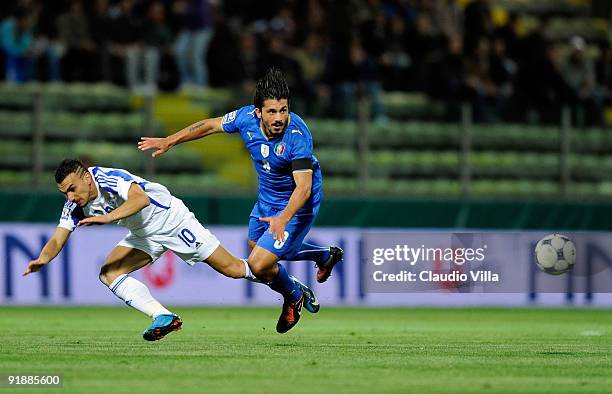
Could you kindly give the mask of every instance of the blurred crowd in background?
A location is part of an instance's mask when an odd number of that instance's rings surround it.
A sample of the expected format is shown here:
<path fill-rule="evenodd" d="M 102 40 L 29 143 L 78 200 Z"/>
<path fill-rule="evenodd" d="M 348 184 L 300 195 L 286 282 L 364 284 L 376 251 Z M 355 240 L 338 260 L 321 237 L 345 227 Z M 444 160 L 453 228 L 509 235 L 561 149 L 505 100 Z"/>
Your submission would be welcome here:
<path fill-rule="evenodd" d="M 451 0 L 269 0 L 262 2 L 243 0 L 94 0 L 20 0 L 0 3 L 0 36 L 2 47 L 2 75 L 10 82 L 46 81 L 87 82 L 106 81 L 127 86 L 135 92 L 143 93 L 203 86 L 235 88 L 250 96 L 256 79 L 270 66 L 280 67 L 288 77 L 298 110 L 309 115 L 342 118 L 355 117 L 354 97 L 364 96 L 371 100 L 371 115 L 376 120 L 385 121 L 381 91 L 420 91 L 446 103 L 450 114 L 464 101 L 472 102 L 477 121 L 518 120 L 536 106 L 545 116 L 557 117 L 560 106 L 568 105 L 582 110 L 587 125 L 602 125 L 604 108 L 612 103 L 612 47 L 608 38 L 590 42 L 576 34 L 563 43 L 568 50 L 561 56 L 557 45 L 547 35 L 549 18 L 542 14 L 526 33 L 519 33 L 520 14 L 509 12 L 502 23 L 494 23 L 490 0 L 455 1 Z M 586 56 L 588 45 L 597 48 L 595 56 Z"/>

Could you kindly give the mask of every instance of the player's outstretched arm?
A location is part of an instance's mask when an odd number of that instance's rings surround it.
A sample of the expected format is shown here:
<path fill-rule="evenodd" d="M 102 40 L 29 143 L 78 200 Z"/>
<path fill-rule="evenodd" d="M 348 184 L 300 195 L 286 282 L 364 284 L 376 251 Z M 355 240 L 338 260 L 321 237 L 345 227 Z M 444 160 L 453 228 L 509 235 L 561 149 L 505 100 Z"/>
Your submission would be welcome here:
<path fill-rule="evenodd" d="M 128 199 L 116 209 L 105 215 L 91 217 L 80 220 L 76 226 L 96 224 L 107 224 L 133 215 L 149 205 L 150 201 L 148 197 L 138 184 L 132 183 L 130 186 L 128 193 Z"/>
<path fill-rule="evenodd" d="M 56 231 L 43 248 L 38 258 L 34 260 L 30 261 L 26 269 L 21 276 L 25 276 L 33 272 L 37 272 L 57 256 L 64 246 L 68 239 L 71 233 L 70 231 L 62 227 L 57 227 Z"/>
<path fill-rule="evenodd" d="M 167 137 L 163 138 L 141 137 L 141 141 L 138 144 L 138 148 L 143 151 L 154 149 L 156 150 L 152 154 L 153 158 L 166 152 L 172 147 L 183 142 L 190 141 L 208 136 L 217 133 L 223 132 L 222 123 L 222 117 L 218 117 L 216 118 L 206 119 L 193 124 Z"/>

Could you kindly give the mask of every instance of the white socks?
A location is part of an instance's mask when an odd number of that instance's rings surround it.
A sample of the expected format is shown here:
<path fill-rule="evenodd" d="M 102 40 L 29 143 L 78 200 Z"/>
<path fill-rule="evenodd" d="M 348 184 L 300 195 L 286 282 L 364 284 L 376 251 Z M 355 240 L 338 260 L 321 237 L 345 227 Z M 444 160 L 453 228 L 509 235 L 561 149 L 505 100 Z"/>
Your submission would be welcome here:
<path fill-rule="evenodd" d="M 252 272 L 250 268 L 246 259 L 241 259 L 244 264 L 245 268 L 245 273 L 244 278 L 252 282 L 258 283 L 262 283 Z"/>
<path fill-rule="evenodd" d="M 173 314 L 163 306 L 155 299 L 153 298 L 148 289 L 143 283 L 125 274 L 117 277 L 109 286 L 111 291 L 128 305 L 144 313 L 149 316 L 154 318 L 158 315 L 163 314 Z M 244 278 L 252 282 L 262 283 L 252 272 L 246 259 L 242 259 L 245 267 L 245 271 Z"/>
<path fill-rule="evenodd" d="M 144 313 L 149 316 L 154 318 L 158 315 L 163 314 L 173 314 L 165 308 L 156 300 L 152 297 L 147 287 L 141 282 L 125 274 L 118 276 L 110 285 L 109 288 L 114 294 L 128 305 Z"/>

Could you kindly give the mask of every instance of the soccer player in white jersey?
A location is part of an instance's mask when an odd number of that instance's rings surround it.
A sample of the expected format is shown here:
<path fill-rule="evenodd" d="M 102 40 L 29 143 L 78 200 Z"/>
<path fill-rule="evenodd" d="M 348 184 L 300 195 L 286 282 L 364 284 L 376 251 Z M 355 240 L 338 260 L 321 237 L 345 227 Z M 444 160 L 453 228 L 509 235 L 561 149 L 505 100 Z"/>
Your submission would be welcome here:
<path fill-rule="evenodd" d="M 183 324 L 181 318 L 164 307 L 151 295 L 147 287 L 129 274 L 153 262 L 167 250 L 171 250 L 190 265 L 204 261 L 223 275 L 233 278 L 244 278 L 258 282 L 252 273 L 246 260 L 239 259 L 227 251 L 215 236 L 200 223 L 179 198 L 173 197 L 163 185 L 147 181 L 124 170 L 99 167 L 86 168 L 80 161 L 67 159 L 56 169 L 55 178 L 59 190 L 67 196 L 58 226 L 54 234 L 43 248 L 38 258 L 30 262 L 23 275 L 38 271 L 58 255 L 76 227 L 84 225 L 115 223 L 131 231 L 110 253 L 100 270 L 99 278 L 116 296 L 132 307 L 146 314 L 153 319 L 152 325 L 143 332 L 144 339 L 151 341 L 161 339 L 170 332 L 179 330 Z M 309 288 L 306 292 L 313 297 L 309 300 L 318 308 L 318 302 Z"/>

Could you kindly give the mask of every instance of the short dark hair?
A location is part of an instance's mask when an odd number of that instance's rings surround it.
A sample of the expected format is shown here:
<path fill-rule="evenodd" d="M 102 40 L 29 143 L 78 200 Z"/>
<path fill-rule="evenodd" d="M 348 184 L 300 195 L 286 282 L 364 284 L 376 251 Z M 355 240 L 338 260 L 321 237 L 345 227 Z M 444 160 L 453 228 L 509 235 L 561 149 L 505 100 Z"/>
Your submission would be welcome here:
<path fill-rule="evenodd" d="M 56 170 L 55 175 L 55 179 L 58 184 L 64 181 L 67 176 L 73 173 L 80 175 L 87 171 L 84 165 L 81 161 L 73 159 L 64 159 L 60 164 Z"/>
<path fill-rule="evenodd" d="M 278 69 L 273 67 L 268 69 L 265 75 L 257 81 L 253 102 L 256 108 L 262 109 L 265 100 L 272 99 L 276 100 L 285 99 L 290 100 L 290 93 L 289 86 L 283 73 Z"/>

